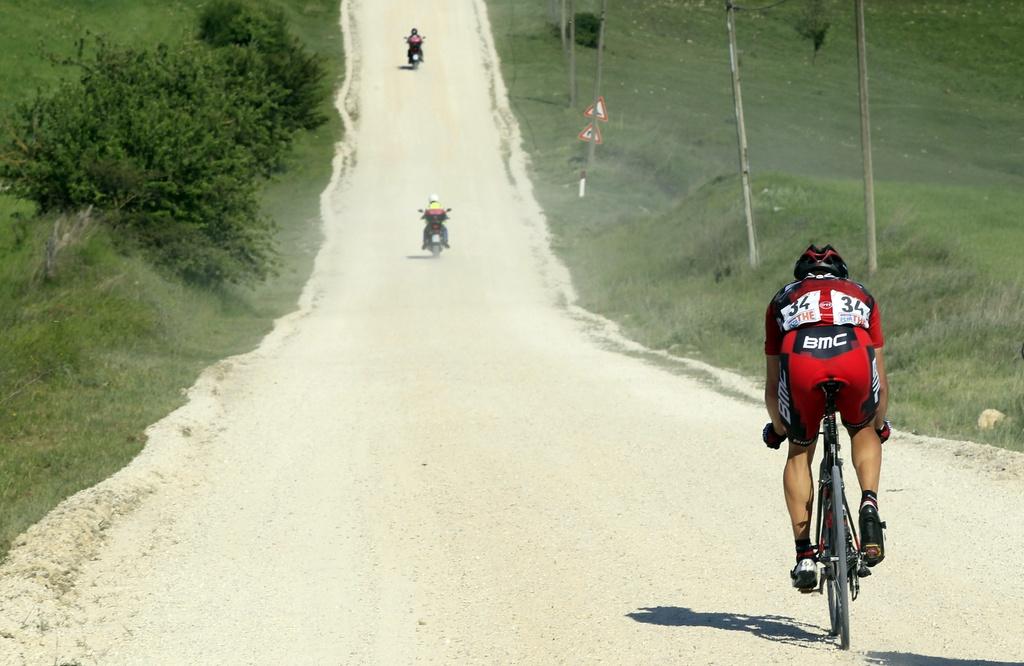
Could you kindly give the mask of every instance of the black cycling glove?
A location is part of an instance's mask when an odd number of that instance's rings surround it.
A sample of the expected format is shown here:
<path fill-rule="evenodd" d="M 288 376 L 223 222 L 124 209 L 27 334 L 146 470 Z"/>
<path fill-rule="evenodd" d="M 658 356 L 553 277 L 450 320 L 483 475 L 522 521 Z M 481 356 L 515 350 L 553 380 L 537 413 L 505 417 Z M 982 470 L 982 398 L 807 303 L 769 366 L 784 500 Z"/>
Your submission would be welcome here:
<path fill-rule="evenodd" d="M 780 435 L 776 433 L 773 425 L 770 421 L 764 428 L 762 434 L 762 439 L 768 448 L 775 449 L 779 449 L 782 443 L 786 441 L 788 437 L 786 434 Z"/>
<path fill-rule="evenodd" d="M 879 438 L 882 443 L 886 442 L 889 438 L 891 434 L 891 423 L 887 419 L 883 421 L 883 427 L 879 429 L 876 429 L 876 433 L 878 434 Z"/>

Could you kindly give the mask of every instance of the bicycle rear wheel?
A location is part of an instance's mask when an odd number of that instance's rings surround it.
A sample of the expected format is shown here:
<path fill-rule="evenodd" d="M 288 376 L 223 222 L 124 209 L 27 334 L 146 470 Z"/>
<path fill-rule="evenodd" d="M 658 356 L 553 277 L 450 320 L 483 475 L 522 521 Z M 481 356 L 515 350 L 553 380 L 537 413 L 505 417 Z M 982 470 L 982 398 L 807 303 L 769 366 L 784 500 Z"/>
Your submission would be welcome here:
<path fill-rule="evenodd" d="M 850 649 L 850 633 L 849 578 L 844 498 L 839 467 L 834 465 L 832 471 L 832 500 L 831 504 L 832 520 L 832 556 L 836 558 L 833 569 L 834 577 L 829 582 L 829 598 L 833 635 L 839 635 L 841 649 Z"/>

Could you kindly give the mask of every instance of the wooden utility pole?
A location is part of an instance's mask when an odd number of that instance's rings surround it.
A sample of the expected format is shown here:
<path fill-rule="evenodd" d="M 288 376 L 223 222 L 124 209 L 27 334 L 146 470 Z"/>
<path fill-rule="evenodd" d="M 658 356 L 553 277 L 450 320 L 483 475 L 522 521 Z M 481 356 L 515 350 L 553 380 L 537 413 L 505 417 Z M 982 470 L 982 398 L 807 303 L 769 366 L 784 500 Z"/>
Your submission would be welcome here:
<path fill-rule="evenodd" d="M 559 24 L 561 42 L 564 54 L 567 50 L 566 15 L 566 4 L 567 0 L 561 0 L 560 5 L 560 19 Z"/>
<path fill-rule="evenodd" d="M 569 108 L 575 108 L 577 103 L 576 57 L 576 51 L 575 44 L 576 40 L 575 17 L 575 0 L 568 0 L 568 24 L 569 28 L 568 43 L 569 73 Z"/>
<path fill-rule="evenodd" d="M 858 57 L 861 139 L 863 155 L 864 183 L 864 199 L 867 236 L 868 274 L 873 275 L 877 270 L 876 224 L 873 179 L 873 171 L 868 93 L 864 7 L 864 0 L 855 0 L 856 30 Z"/>
<path fill-rule="evenodd" d="M 608 0 L 602 0 L 602 4 L 597 51 L 597 65 L 594 88 L 593 101 L 595 111 L 597 108 L 601 90 L 604 45 L 606 22 Z M 595 157 L 597 141 L 592 139 L 588 144 L 587 158 L 586 163 L 586 171 L 589 172 Z M 596 119 L 595 117 L 595 138 L 596 140 Z"/>
<path fill-rule="evenodd" d="M 741 92 L 739 66 L 735 32 L 735 8 L 731 0 L 726 0 L 727 20 L 727 30 L 729 38 L 730 60 L 731 67 L 738 140 L 741 176 L 749 251 L 749 262 L 751 267 L 757 267 L 759 263 L 755 230 L 753 220 L 751 194 L 749 161 Z"/>

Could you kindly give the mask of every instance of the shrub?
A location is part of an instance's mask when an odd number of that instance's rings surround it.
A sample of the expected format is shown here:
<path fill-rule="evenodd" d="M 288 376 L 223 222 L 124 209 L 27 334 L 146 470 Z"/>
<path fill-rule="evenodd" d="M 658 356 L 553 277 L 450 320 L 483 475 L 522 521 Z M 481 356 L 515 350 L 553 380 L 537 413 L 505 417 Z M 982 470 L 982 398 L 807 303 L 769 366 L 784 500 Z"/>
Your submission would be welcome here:
<path fill-rule="evenodd" d="M 590 12 L 576 13 L 575 20 L 575 39 L 576 43 L 582 46 L 590 48 L 597 48 L 600 29 L 600 18 L 596 15 Z"/>
<path fill-rule="evenodd" d="M 98 39 L 92 54 L 77 63 L 81 68 L 80 80 L 65 82 L 51 93 L 19 106 L 7 126 L 8 135 L 0 146 L 0 176 L 15 194 L 36 202 L 42 211 L 75 211 L 91 206 L 108 213 L 104 218 L 139 241 L 157 262 L 191 281 L 216 284 L 227 282 L 244 283 L 265 278 L 273 270 L 272 223 L 258 212 L 257 187 L 266 162 L 278 161 L 288 145 L 290 133 L 268 121 L 274 102 L 261 79 L 240 80 L 230 63 L 198 44 L 144 51 L 116 48 Z"/>
<path fill-rule="evenodd" d="M 199 36 L 202 41 L 225 52 L 240 77 L 257 75 L 275 84 L 269 92 L 274 102 L 274 120 L 288 130 L 313 129 L 327 120 L 318 109 L 326 98 L 327 92 L 323 84 L 326 71 L 322 62 L 316 55 L 307 53 L 300 41 L 289 33 L 285 16 L 280 9 L 259 8 L 238 0 L 217 0 L 205 8 L 200 18 Z"/>
<path fill-rule="evenodd" d="M 80 67 L 80 77 L 18 108 L 5 126 L 7 136 L 0 139 L 0 177 L 16 195 L 35 201 L 43 212 L 69 212 L 94 206 L 108 223 L 141 244 L 156 261 L 195 283 L 248 283 L 268 276 L 274 269 L 273 226 L 259 211 L 257 191 L 261 179 L 279 170 L 296 131 L 315 128 L 326 120 L 320 111 L 329 93 L 323 85 L 326 69 L 319 58 L 306 52 L 299 40 L 289 33 L 284 13 L 231 0 L 215 0 L 201 13 L 198 42 L 146 50 L 118 48 L 98 39 L 88 51 L 81 41 L 77 59 L 63 63 Z"/>
<path fill-rule="evenodd" d="M 231 45 L 248 46 L 258 41 L 267 41 L 280 43 L 286 36 L 284 21 L 280 10 L 270 10 L 258 11 L 247 3 L 236 0 L 215 0 L 204 9 L 199 20 L 199 35 L 201 40 L 215 47 L 223 47 Z"/>

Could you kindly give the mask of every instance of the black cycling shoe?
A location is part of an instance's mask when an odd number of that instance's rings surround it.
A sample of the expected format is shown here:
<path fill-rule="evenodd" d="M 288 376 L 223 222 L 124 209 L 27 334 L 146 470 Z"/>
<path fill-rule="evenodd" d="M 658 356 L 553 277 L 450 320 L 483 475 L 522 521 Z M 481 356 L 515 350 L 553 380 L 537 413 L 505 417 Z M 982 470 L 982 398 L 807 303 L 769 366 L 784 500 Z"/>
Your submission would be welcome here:
<path fill-rule="evenodd" d="M 793 587 L 803 592 L 809 592 L 814 590 L 817 586 L 817 568 L 814 558 L 804 558 L 799 560 L 797 564 L 790 573 Z"/>
<path fill-rule="evenodd" d="M 883 530 L 886 526 L 885 522 L 881 521 L 877 511 L 873 506 L 867 505 L 860 510 L 859 522 L 861 541 L 861 552 L 868 567 L 874 567 L 885 558 Z"/>

